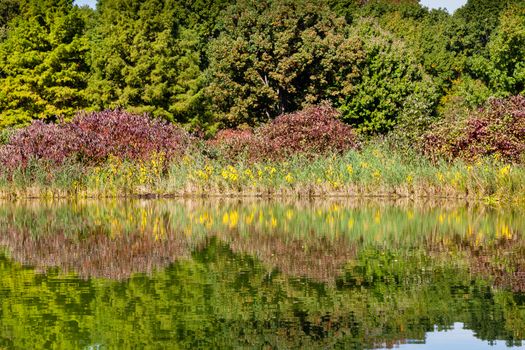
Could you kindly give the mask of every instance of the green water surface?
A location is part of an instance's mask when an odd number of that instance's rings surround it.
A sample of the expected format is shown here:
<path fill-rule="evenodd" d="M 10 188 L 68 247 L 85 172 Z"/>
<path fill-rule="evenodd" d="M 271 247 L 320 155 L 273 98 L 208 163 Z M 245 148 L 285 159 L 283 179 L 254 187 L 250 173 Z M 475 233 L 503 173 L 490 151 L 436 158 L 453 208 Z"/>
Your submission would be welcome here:
<path fill-rule="evenodd" d="M 522 347 L 525 329 L 525 209 L 493 209 L 481 206 L 442 202 L 420 203 L 342 199 L 297 202 L 254 200 L 203 200 L 25 201 L 0 204 L 0 349 L 290 349 L 371 349 L 398 346 L 403 349 L 492 349 Z"/>

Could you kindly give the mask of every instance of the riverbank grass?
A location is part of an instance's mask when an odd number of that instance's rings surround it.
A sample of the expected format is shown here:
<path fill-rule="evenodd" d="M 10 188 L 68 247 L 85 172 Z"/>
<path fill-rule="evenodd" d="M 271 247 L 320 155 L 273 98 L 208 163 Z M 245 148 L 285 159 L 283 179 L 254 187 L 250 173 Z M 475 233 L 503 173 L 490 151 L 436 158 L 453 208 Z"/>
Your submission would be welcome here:
<path fill-rule="evenodd" d="M 0 192 L 2 197 L 75 197 L 174 196 L 286 196 L 305 197 L 328 196 L 440 197 L 479 200 L 489 203 L 508 202 L 525 202 L 525 166 L 501 163 L 496 159 L 481 159 L 470 164 L 459 160 L 452 162 L 432 162 L 425 158 L 414 154 L 408 155 L 379 144 L 369 144 L 358 150 L 351 150 L 341 155 L 329 155 L 314 158 L 295 156 L 283 161 L 250 162 L 241 160 L 231 161 L 207 157 L 197 151 L 193 155 L 187 154 L 177 161 L 167 161 L 161 152 L 147 160 L 131 162 L 112 157 L 101 165 L 89 166 L 67 162 L 57 168 L 43 162 L 32 162 L 24 169 L 18 169 L 9 176 L 3 175 L 0 179 Z"/>

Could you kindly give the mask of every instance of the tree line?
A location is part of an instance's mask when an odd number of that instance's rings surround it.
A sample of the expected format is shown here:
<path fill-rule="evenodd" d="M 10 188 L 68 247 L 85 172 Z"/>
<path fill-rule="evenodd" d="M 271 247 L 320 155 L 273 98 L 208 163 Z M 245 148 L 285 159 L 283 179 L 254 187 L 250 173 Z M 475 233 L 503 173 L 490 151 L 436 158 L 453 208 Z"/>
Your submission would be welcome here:
<path fill-rule="evenodd" d="M 398 127 L 406 133 L 416 132 L 449 111 L 480 106 L 490 97 L 504 97 L 525 93 L 525 4 L 520 0 L 470 0 L 452 15 L 443 10 L 429 10 L 414 0 L 207 0 L 99 0 L 96 9 L 75 6 L 72 0 L 0 0 L 0 128 L 22 126 L 36 119 L 51 121 L 71 118 L 77 111 L 121 108 L 140 113 L 147 112 L 153 116 L 211 133 L 220 128 L 258 125 L 279 115 L 300 109 L 307 105 L 328 101 L 341 111 L 341 118 L 364 134 L 385 133 Z"/>

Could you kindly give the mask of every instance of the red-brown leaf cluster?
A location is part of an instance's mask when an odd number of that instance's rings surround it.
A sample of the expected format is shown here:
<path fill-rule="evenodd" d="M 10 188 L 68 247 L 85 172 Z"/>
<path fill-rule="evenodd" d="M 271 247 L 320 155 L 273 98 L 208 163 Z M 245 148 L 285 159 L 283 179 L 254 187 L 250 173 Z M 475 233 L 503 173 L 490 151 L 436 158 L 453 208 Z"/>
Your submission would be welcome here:
<path fill-rule="evenodd" d="M 242 156 L 252 160 L 272 160 L 283 159 L 290 156 L 299 155 L 313 156 L 330 153 L 340 153 L 357 147 L 358 143 L 356 135 L 351 127 L 338 120 L 339 112 L 335 109 L 327 105 L 310 106 L 297 112 L 279 116 L 274 120 L 253 130 L 224 130 L 217 134 L 216 138 L 208 143 L 211 147 L 215 147 L 225 157 L 231 159 Z"/>
<path fill-rule="evenodd" d="M 510 162 L 521 162 L 525 160 L 525 96 L 515 96 L 505 99 L 491 99 L 486 106 L 469 114 L 467 118 L 457 119 L 449 118 L 437 124 L 431 131 L 424 135 L 423 144 L 423 149 L 426 154 L 434 158 L 441 157 L 448 159 L 460 158 L 471 161 L 481 157 L 494 156 L 502 160 Z"/>
<path fill-rule="evenodd" d="M 48 124 L 38 121 L 16 132 L 7 144 L 0 147 L 0 164 L 8 168 L 23 167 L 31 160 L 45 160 L 57 165 L 64 163 L 68 158 L 88 164 L 95 164 L 103 162 L 111 156 L 122 159 L 133 160 L 146 159 L 157 153 L 163 152 L 168 160 L 184 152 L 188 146 L 190 139 L 187 133 L 180 128 L 162 121 L 150 118 L 146 115 L 137 115 L 119 110 L 108 110 L 103 112 L 85 113 L 79 113 L 70 123 Z"/>
<path fill-rule="evenodd" d="M 119 110 L 79 114 L 70 123 L 48 124 L 38 121 L 16 132 L 7 144 L 0 146 L 0 164 L 9 169 L 26 166 L 30 160 L 42 160 L 59 166 L 68 160 L 85 164 L 98 164 L 107 160 L 110 156 L 128 160 L 143 160 L 162 152 L 167 160 L 172 159 L 186 151 L 192 139 L 184 130 L 174 125 L 150 118 L 146 115 L 137 115 Z M 339 112 L 326 104 L 307 108 L 298 112 L 283 115 L 270 122 L 255 129 L 233 130 L 221 130 L 213 140 L 208 141 L 208 147 L 226 159 L 233 160 L 241 158 L 253 161 L 258 160 L 276 160 L 299 154 L 309 156 L 331 153 L 340 153 L 357 146 L 357 138 L 351 127 L 338 120 Z"/>
<path fill-rule="evenodd" d="M 255 156 L 255 152 L 260 146 L 260 141 L 258 137 L 256 137 L 252 129 L 224 129 L 217 133 L 214 139 L 208 141 L 208 146 L 220 154 L 223 158 L 232 160 L 242 157 L 251 159 Z"/>

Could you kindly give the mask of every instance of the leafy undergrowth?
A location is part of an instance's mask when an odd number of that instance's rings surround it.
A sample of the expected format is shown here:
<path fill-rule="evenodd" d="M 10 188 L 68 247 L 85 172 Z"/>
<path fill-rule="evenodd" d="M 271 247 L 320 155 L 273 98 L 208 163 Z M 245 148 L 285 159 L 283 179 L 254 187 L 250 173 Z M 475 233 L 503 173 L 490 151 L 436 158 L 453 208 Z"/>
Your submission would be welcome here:
<path fill-rule="evenodd" d="M 493 99 L 489 101 L 486 107 L 472 112 L 465 117 L 452 114 L 437 124 L 425 135 L 423 144 L 424 152 L 432 157 L 452 160 L 458 158 L 470 161 L 475 161 L 484 157 L 492 157 L 506 162 L 523 163 L 525 159 L 525 96 L 515 96 L 507 99 Z"/>
<path fill-rule="evenodd" d="M 465 130 L 461 129 L 444 141 L 446 132 L 436 125 L 434 138 L 426 138 L 428 142 L 437 142 L 436 155 L 456 145 L 455 157 L 429 157 L 416 151 L 399 151 L 385 140 L 359 141 L 352 128 L 339 121 L 337 111 L 326 105 L 310 107 L 300 112 L 282 116 L 253 130 L 224 130 L 213 139 L 206 141 L 190 135 L 173 125 L 120 111 L 80 114 L 70 123 L 48 124 L 37 122 L 26 128 L 13 133 L 0 149 L 0 195 L 4 197 L 18 196 L 27 197 L 59 196 L 108 197 L 145 195 L 166 196 L 198 195 L 315 196 L 344 195 L 368 195 L 418 197 L 435 196 L 484 200 L 489 203 L 506 202 L 525 202 L 525 167 L 519 163 L 521 126 L 523 116 L 520 111 L 521 97 L 492 103 L 490 109 L 475 112 L 488 122 L 509 126 L 509 143 L 515 146 L 505 148 L 495 141 L 492 126 L 485 126 L 482 136 L 455 144 L 451 141 Z M 477 143 L 490 141 L 498 150 L 478 154 Z M 465 142 L 472 144 L 460 149 Z M 469 118 L 465 125 L 472 125 Z M 498 121 L 505 118 L 511 121 Z"/>
<path fill-rule="evenodd" d="M 48 124 L 38 121 L 25 128 L 13 133 L 7 143 L 0 147 L 0 162 L 4 167 L 4 173 L 28 167 L 31 162 L 44 162 L 49 166 L 53 165 L 60 166 L 68 162 L 73 162 L 85 165 L 102 164 L 112 157 L 132 161 L 145 160 L 151 158 L 155 154 L 163 153 L 168 161 L 185 152 L 190 142 L 190 137 L 184 130 L 171 124 L 150 118 L 145 115 L 137 115 L 118 110 L 93 113 L 79 113 L 70 123 Z"/>
<path fill-rule="evenodd" d="M 228 129 L 220 131 L 215 138 L 207 142 L 209 152 L 215 156 L 230 160 L 269 161 L 282 160 L 294 156 L 301 155 L 311 157 L 328 154 L 340 154 L 351 149 L 356 149 L 358 145 L 357 137 L 352 128 L 339 120 L 340 114 L 337 110 L 327 105 L 321 105 L 308 107 L 301 111 L 283 115 L 268 123 L 254 129 Z"/>
<path fill-rule="evenodd" d="M 112 158 L 100 166 L 82 166 L 77 163 L 66 163 L 51 173 L 41 162 L 29 163 L 27 168 L 14 171 L 9 179 L 5 176 L 0 179 L 0 188 L 4 197 L 12 196 L 25 197 L 58 197 L 69 196 L 92 197 L 109 197 L 146 195 L 163 196 L 208 196 L 212 195 L 243 196 L 294 196 L 373 195 L 403 197 L 444 197 L 483 200 L 492 204 L 500 202 L 525 202 L 525 167 L 492 160 L 479 161 L 472 164 L 461 161 L 433 163 L 425 158 L 415 155 L 411 159 L 392 151 L 383 144 L 366 144 L 359 150 L 351 150 L 342 154 L 313 158 L 301 156 L 291 157 L 287 160 L 260 162 L 237 162 L 233 163 L 207 157 L 200 154 L 186 155 L 179 160 L 169 162 L 167 167 L 163 166 L 164 158 L 159 154 L 148 159 L 133 162 Z"/>

